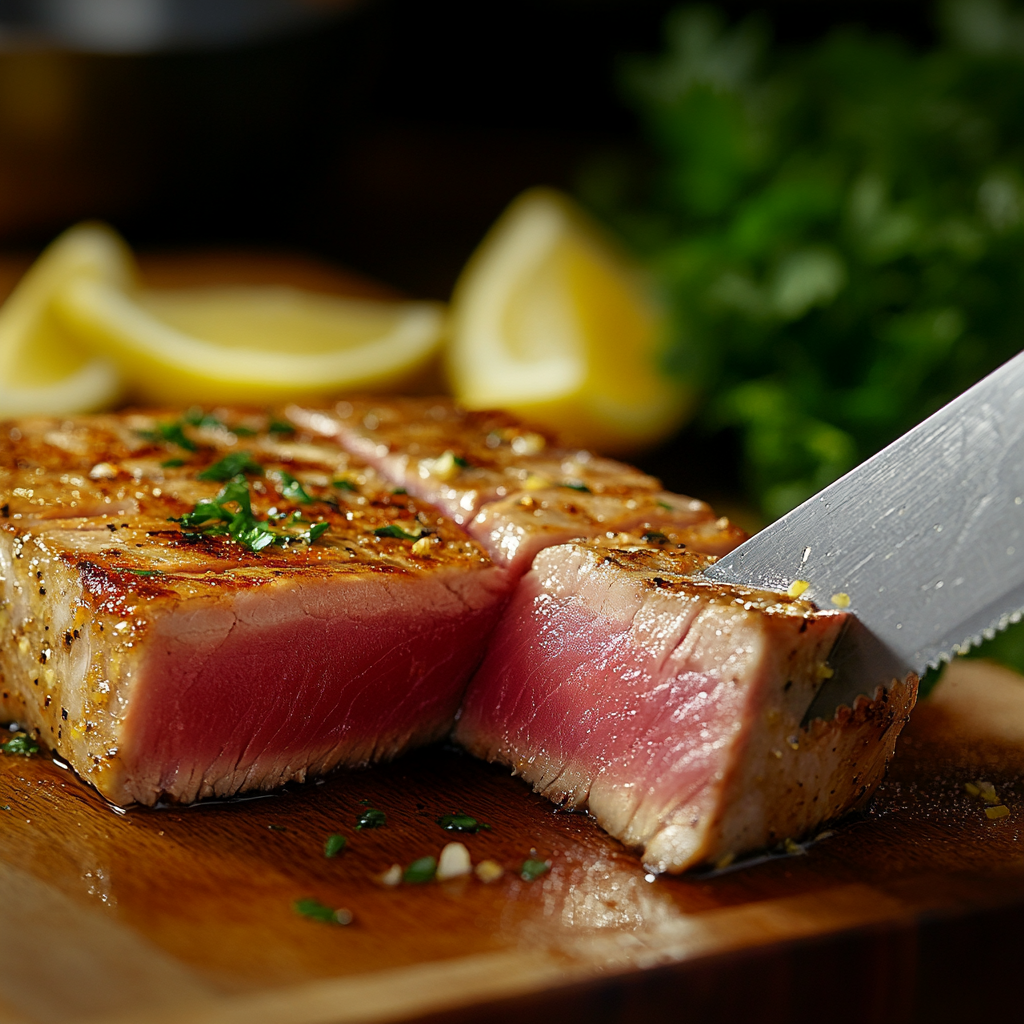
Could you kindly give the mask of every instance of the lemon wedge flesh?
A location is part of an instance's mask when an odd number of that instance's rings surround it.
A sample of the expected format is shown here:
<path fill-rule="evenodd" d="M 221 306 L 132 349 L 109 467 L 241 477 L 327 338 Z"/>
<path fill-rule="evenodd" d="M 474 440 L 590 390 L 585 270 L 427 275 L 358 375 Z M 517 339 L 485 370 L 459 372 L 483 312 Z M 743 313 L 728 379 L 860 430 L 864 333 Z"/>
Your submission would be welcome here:
<path fill-rule="evenodd" d="M 134 265 L 129 249 L 114 232 L 97 223 L 78 225 L 58 237 L 29 269 L 0 309 L 0 417 L 39 414 L 59 415 L 96 410 L 111 405 L 119 395 L 121 384 L 118 370 L 108 359 L 93 357 L 53 314 L 52 298 L 72 280 L 89 279 L 123 289 L 132 285 Z"/>
<path fill-rule="evenodd" d="M 98 279 L 70 280 L 54 300 L 54 309 L 62 324 L 94 350 L 115 358 L 135 399 L 167 403 L 210 402 L 259 403 L 283 399 L 323 396 L 345 389 L 375 390 L 400 383 L 420 370 L 438 350 L 444 326 L 444 307 L 426 302 L 390 302 L 334 296 L 285 287 L 246 286 L 130 292 Z"/>
<path fill-rule="evenodd" d="M 536 423 L 556 429 L 569 440 L 613 453 L 637 450 L 667 436 L 685 419 L 691 406 L 688 391 L 659 368 L 658 359 L 665 337 L 666 319 L 641 273 L 566 196 L 549 189 L 535 189 L 521 195 L 504 213 L 467 264 L 454 291 L 448 370 L 457 398 L 470 408 L 505 407 Z"/>

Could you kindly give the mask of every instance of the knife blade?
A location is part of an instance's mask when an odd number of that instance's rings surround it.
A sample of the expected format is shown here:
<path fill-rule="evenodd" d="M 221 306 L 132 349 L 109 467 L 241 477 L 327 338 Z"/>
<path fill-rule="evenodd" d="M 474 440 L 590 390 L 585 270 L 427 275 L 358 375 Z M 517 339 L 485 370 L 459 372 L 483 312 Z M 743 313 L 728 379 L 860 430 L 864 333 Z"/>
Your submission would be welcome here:
<path fill-rule="evenodd" d="M 914 671 L 918 676 L 1020 620 L 1024 611 L 1024 351 L 910 431 L 711 566 L 704 575 L 717 581 L 785 591 L 799 580 L 809 584 L 803 595 L 823 609 L 847 606 L 853 614 L 829 659 L 834 675 L 821 686 L 805 718 L 832 717 L 836 708 Z"/>

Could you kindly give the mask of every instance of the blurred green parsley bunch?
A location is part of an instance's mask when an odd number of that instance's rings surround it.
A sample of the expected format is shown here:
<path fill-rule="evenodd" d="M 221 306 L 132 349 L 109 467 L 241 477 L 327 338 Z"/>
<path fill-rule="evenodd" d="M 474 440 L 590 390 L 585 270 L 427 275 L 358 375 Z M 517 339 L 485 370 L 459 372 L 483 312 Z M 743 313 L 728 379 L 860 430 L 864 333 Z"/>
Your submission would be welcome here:
<path fill-rule="evenodd" d="M 641 115 L 657 157 L 650 169 L 607 167 L 588 176 L 582 197 L 624 235 L 654 268 L 673 316 L 667 368 L 697 385 L 704 398 L 700 415 L 705 428 L 739 430 L 750 492 L 767 518 L 779 516 L 910 427 L 1024 346 L 1024 11 L 995 0 L 955 0 L 939 10 L 944 43 L 924 54 L 895 39 L 844 29 L 803 50 L 772 50 L 758 20 L 728 28 L 716 12 L 702 7 L 677 10 L 667 24 L 667 50 L 659 57 L 632 60 L 625 68 L 624 87 Z"/>

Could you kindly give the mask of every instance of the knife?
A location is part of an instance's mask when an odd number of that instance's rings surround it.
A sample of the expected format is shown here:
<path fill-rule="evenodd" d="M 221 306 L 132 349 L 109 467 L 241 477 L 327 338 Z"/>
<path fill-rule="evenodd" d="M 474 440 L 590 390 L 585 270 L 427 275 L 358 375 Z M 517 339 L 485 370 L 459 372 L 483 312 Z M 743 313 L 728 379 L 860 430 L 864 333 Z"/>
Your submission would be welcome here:
<path fill-rule="evenodd" d="M 808 585 L 802 594 L 823 609 L 848 608 L 853 613 L 828 660 L 834 674 L 819 689 L 804 719 L 831 718 L 837 708 L 913 672 L 921 675 L 1020 620 L 1024 611 L 1024 351 L 904 435 L 714 564 L 704 575 L 718 582 L 795 592 Z"/>

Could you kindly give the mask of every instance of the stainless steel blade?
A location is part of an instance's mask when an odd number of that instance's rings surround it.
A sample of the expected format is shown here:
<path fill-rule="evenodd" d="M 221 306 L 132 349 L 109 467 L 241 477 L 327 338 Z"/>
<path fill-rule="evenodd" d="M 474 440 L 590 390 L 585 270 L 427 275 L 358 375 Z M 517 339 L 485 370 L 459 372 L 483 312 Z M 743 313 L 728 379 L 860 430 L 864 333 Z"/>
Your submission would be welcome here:
<path fill-rule="evenodd" d="M 716 563 L 705 575 L 717 580 L 785 590 L 797 579 L 810 583 L 804 595 L 824 609 L 845 605 L 856 614 L 829 661 L 836 673 L 820 691 L 808 715 L 830 716 L 837 706 L 911 671 L 921 673 L 1020 619 L 1024 603 L 1024 357 L 1021 353 L 902 437 Z"/>

